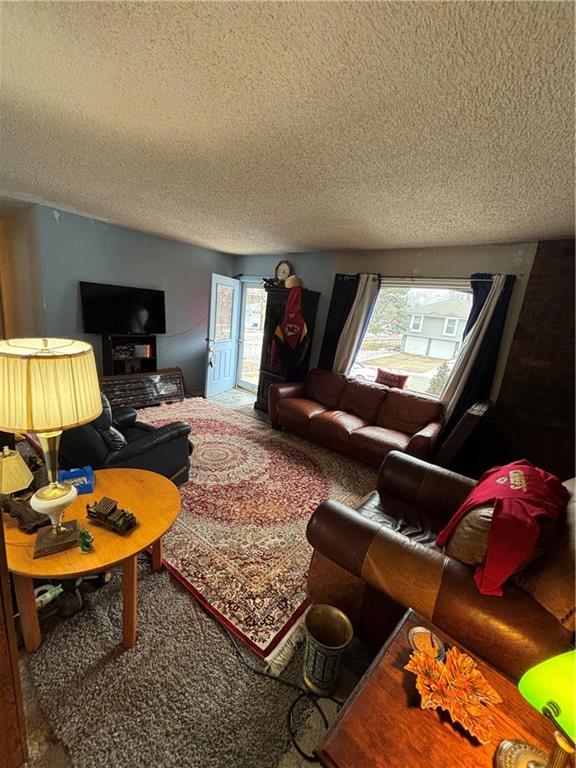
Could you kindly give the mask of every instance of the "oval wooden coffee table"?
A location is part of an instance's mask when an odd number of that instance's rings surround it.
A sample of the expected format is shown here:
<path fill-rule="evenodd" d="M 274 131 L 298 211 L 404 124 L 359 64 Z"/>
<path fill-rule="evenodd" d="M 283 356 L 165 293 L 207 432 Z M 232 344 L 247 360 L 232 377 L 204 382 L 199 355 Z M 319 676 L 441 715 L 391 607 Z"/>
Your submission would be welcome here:
<path fill-rule="evenodd" d="M 171 528 L 180 510 L 181 502 L 179 490 L 171 481 L 159 474 L 144 470 L 119 468 L 96 471 L 95 493 L 78 496 L 74 503 L 64 511 L 64 520 L 78 520 L 79 528 L 87 527 L 94 538 L 94 551 L 83 555 L 78 547 L 33 560 L 35 536 L 19 531 L 15 519 L 3 513 L 8 568 L 13 576 L 25 647 L 28 652 L 34 652 L 42 642 L 33 589 L 33 579 L 42 578 L 53 580 L 72 578 L 106 570 L 118 564 L 123 564 L 123 645 L 126 650 L 135 644 L 137 625 L 137 554 L 152 546 L 152 569 L 160 570 L 162 562 L 161 537 Z M 120 507 L 130 510 L 138 519 L 139 525 L 123 537 L 89 521 L 86 516 L 86 504 L 95 502 L 104 496 L 118 500 Z"/>

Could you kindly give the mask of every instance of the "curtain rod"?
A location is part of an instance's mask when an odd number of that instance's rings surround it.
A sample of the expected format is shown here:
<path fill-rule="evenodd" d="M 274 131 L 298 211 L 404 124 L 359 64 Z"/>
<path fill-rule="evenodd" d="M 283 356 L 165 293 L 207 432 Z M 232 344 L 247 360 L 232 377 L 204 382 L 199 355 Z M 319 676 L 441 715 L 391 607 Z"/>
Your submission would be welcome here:
<path fill-rule="evenodd" d="M 431 280 L 432 282 L 453 283 L 471 282 L 478 283 L 488 283 L 492 282 L 491 278 L 485 277 L 431 277 L 424 275 L 380 275 L 380 280 L 411 280 L 415 281 L 420 280 Z"/>
<path fill-rule="evenodd" d="M 386 281 L 414 281 L 412 282 L 422 281 L 441 282 L 445 283 L 456 282 L 460 283 L 465 282 L 491 282 L 491 278 L 471 278 L 470 276 L 458 277 L 425 276 L 413 275 L 408 276 L 404 275 L 399 275 L 387 276 L 378 274 L 378 277 L 381 282 Z M 352 274 L 336 273 L 345 278 L 359 277 L 361 273 Z M 515 277 L 523 277 L 525 273 L 516 273 Z M 505 273 L 492 273 L 492 276 L 503 275 Z"/>
<path fill-rule="evenodd" d="M 431 281 L 454 282 L 491 282 L 491 278 L 479 278 L 462 277 L 458 278 L 450 277 L 413 276 L 415 275 L 407 276 L 400 275 L 388 276 L 380 275 L 380 280 L 383 281 L 405 280 L 418 281 Z M 516 273 L 515 277 L 523 277 L 525 273 Z M 493 276 L 496 276 L 505 273 L 493 273 Z"/>

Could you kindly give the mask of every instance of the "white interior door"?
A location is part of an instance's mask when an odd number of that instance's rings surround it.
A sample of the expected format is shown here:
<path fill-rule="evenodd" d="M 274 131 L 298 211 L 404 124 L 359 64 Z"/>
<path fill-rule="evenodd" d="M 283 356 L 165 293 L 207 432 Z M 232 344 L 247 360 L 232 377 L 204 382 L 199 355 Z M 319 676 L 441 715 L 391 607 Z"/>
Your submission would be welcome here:
<path fill-rule="evenodd" d="M 238 335 L 240 296 L 240 281 L 213 273 L 212 278 L 208 335 L 207 341 L 208 345 L 206 380 L 206 398 L 235 387 L 238 352 Z"/>

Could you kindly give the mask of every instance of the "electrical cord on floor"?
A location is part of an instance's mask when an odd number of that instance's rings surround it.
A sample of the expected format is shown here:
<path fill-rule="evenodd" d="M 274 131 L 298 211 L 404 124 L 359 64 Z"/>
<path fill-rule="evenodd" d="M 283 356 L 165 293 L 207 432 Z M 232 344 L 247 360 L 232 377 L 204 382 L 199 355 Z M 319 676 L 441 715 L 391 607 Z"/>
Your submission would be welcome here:
<path fill-rule="evenodd" d="M 248 670 L 257 675 L 274 681 L 299 692 L 299 694 L 292 703 L 287 714 L 287 725 L 290 738 L 292 744 L 302 758 L 311 763 L 319 762 L 315 756 L 304 751 L 298 744 L 293 719 L 294 712 L 296 707 L 300 701 L 306 699 L 317 710 L 327 731 L 329 724 L 327 718 L 319 703 L 321 699 L 332 701 L 337 705 L 338 712 L 344 703 L 344 702 L 332 696 L 317 696 L 313 694 L 302 684 L 297 684 L 259 669 L 253 666 L 247 661 L 242 652 L 232 635 L 226 630 L 224 630 L 236 654 L 242 663 Z"/>

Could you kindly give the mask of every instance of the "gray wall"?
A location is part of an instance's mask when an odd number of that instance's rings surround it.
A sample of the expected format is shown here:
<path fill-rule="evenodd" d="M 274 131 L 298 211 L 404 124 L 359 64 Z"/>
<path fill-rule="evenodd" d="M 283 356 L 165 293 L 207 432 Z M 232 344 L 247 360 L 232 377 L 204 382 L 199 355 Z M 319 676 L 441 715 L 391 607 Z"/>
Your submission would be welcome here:
<path fill-rule="evenodd" d="M 94 345 L 98 366 L 102 365 L 100 337 L 83 334 L 78 281 L 89 281 L 160 289 L 166 292 L 166 335 L 158 335 L 158 367 L 182 367 L 188 390 L 197 394 L 204 391 L 207 322 L 212 272 L 228 275 L 234 274 L 234 257 L 136 231 L 39 206 L 36 210 L 36 225 L 42 265 L 45 314 L 45 333 L 49 336 L 84 338 Z"/>
<path fill-rule="evenodd" d="M 497 395 L 536 251 L 536 243 L 517 244 L 428 248 L 400 250 L 341 251 L 288 254 L 284 255 L 294 264 L 296 272 L 304 281 L 305 287 L 322 292 L 312 353 L 311 364 L 315 366 L 321 342 L 335 274 L 369 272 L 378 273 L 387 277 L 441 277 L 467 278 L 474 272 L 499 272 L 516 275 L 517 279 L 511 300 L 492 392 L 493 398 Z M 247 275 L 272 276 L 274 267 L 281 257 L 277 255 L 241 256 L 236 257 L 236 272 Z"/>
<path fill-rule="evenodd" d="M 19 229 L 3 239 L 16 244 L 14 253 L 28 249 L 27 260 L 38 265 L 36 269 L 17 269 L 27 278 L 26 291 L 30 301 L 19 298 L 19 305 L 42 309 L 37 315 L 41 325 L 25 331 L 39 335 L 84 337 L 93 343 L 100 364 L 100 338 L 83 336 L 78 283 L 83 280 L 163 289 L 166 293 L 167 334 L 158 338 L 159 366 L 164 367 L 181 366 L 190 392 L 204 392 L 207 324 L 212 272 L 226 275 L 271 276 L 281 255 L 232 256 L 43 207 L 37 207 L 26 213 L 25 238 Z M 321 344 L 335 273 L 378 272 L 384 276 L 447 277 L 466 277 L 477 271 L 503 272 L 517 275 L 492 395 L 497 394 L 536 250 L 536 244 L 510 244 L 506 245 L 378 251 L 342 251 L 287 254 L 306 287 L 321 292 L 311 362 L 315 366 Z M 14 328 L 9 334 L 24 335 L 22 329 Z M 8 254 L 9 244 L 0 249 Z M 44 307 L 38 298 L 43 295 Z"/>

